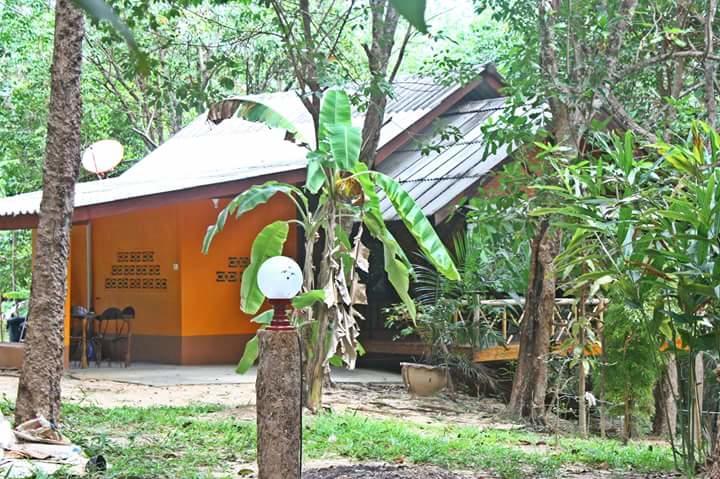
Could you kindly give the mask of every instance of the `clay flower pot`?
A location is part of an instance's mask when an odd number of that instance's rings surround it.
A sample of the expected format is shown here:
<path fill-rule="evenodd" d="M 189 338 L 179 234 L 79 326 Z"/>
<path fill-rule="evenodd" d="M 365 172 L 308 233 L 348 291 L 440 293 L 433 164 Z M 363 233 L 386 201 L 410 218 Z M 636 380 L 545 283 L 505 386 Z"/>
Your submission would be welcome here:
<path fill-rule="evenodd" d="M 448 386 L 448 372 L 447 368 L 440 366 L 433 366 L 415 363 L 407 363 L 403 362 L 401 365 L 401 374 L 405 385 L 411 394 L 419 396 L 431 396 L 436 394 L 444 389 Z"/>

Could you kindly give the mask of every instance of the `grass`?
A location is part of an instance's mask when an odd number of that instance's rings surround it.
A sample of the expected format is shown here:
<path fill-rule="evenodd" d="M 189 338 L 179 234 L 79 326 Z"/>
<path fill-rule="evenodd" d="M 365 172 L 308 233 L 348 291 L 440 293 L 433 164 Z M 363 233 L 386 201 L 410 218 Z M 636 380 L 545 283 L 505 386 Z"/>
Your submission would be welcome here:
<path fill-rule="evenodd" d="M 563 466 L 574 464 L 638 472 L 667 471 L 673 468 L 671 451 L 667 447 L 637 443 L 624 446 L 615 440 L 560 438 L 556 445 L 555 438 L 521 431 L 485 430 L 464 426 L 428 426 L 389 419 L 383 420 L 348 414 L 326 414 L 306 419 L 304 429 L 304 455 L 306 459 L 340 457 L 355 461 L 376 461 L 426 463 L 450 468 L 491 471 L 507 479 L 527 477 L 559 477 Z M 239 421 L 225 415 L 212 415 L 222 410 L 222 406 L 158 407 L 145 408 L 127 407 L 106 409 L 66 404 L 63 411 L 65 433 L 91 455 L 103 454 L 113 466 L 103 477 L 116 478 L 147 478 L 166 477 L 181 478 L 238 477 L 239 464 L 253 461 L 255 457 L 255 424 L 251 421 Z"/>

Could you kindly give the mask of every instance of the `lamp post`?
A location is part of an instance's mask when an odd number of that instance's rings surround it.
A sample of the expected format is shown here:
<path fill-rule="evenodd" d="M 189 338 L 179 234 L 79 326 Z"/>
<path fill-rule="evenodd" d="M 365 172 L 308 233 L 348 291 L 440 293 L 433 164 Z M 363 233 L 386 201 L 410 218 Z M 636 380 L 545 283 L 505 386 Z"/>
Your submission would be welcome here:
<path fill-rule="evenodd" d="M 296 330 L 289 321 L 288 312 L 291 308 L 291 299 L 298 294 L 302 287 L 303 279 L 301 269 L 293 259 L 277 255 L 265 261 L 259 269 L 257 279 L 259 289 L 268 299 L 274 311 L 273 318 L 269 327 L 258 332 L 259 346 L 259 357 L 256 382 L 257 436 L 257 456 L 259 479 L 300 479 L 301 469 L 302 378 L 300 341 Z"/>

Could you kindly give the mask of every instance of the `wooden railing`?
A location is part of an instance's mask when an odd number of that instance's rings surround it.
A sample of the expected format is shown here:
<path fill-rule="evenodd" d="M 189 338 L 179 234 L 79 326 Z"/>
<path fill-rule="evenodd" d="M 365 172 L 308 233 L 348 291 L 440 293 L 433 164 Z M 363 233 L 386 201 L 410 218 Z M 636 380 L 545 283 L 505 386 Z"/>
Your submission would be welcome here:
<path fill-rule="evenodd" d="M 473 314 L 475 320 L 489 322 L 497 327 L 502 336 L 503 344 L 475 352 L 473 359 L 477 362 L 504 361 L 517 359 L 519 350 L 518 335 L 520 326 L 523 320 L 525 298 L 512 299 L 479 300 Z M 557 348 L 570 334 L 570 327 L 581 313 L 579 300 L 572 298 L 556 298 L 553 317 L 551 325 L 551 344 Z M 607 299 L 590 299 L 585 304 L 584 317 L 590 319 L 591 328 L 600 336 L 603 322 L 603 315 L 607 305 Z"/>

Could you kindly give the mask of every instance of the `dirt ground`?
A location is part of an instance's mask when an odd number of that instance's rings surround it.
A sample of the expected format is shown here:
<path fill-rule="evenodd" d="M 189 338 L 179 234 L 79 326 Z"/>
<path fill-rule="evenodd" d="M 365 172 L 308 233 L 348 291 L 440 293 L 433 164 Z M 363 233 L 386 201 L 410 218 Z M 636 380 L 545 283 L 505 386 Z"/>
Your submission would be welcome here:
<path fill-rule="evenodd" d="M 325 388 L 324 404 L 327 409 L 338 412 L 357 412 L 377 418 L 401 418 L 423 424 L 446 424 L 471 425 L 479 428 L 512 429 L 522 427 L 505 420 L 503 416 L 505 406 L 497 400 L 444 395 L 428 398 L 411 398 L 401 384 L 341 384 L 333 388 Z M 255 389 L 253 384 L 184 385 L 161 387 L 102 380 L 81 380 L 66 375 L 62 383 L 64 401 L 107 408 L 122 406 L 182 406 L 194 404 L 220 404 L 229 407 L 210 416 L 231 416 L 237 419 L 255 420 Z M 320 460 L 307 463 L 303 479 L 458 479 L 493 478 L 491 474 L 479 473 L 449 472 L 433 467 L 398 464 L 352 464 L 342 460 Z M 616 478 L 631 479 L 680 477 L 673 474 L 637 475 L 631 473 L 621 474 L 578 467 L 565 470 L 561 476 L 575 479 Z M 0 371 L 0 398 L 15 399 L 18 378 L 15 372 Z M 254 464 L 247 467 L 248 475 L 239 474 L 243 477 L 254 477 Z"/>
<path fill-rule="evenodd" d="M 303 479 L 421 479 L 461 479 L 470 477 L 471 476 L 459 475 L 434 467 L 407 466 L 403 465 L 399 466 L 382 464 L 366 464 L 364 465 L 342 466 L 334 466 L 323 468 L 308 470 L 303 473 Z"/>
<path fill-rule="evenodd" d="M 496 428 L 514 428 L 518 426 L 500 419 L 504 406 L 493 399 L 477 399 L 460 396 L 454 399 L 443 396 L 428 398 L 409 398 L 403 386 L 395 384 L 362 385 L 358 384 L 342 384 L 332 388 L 326 388 L 324 399 L 325 407 L 338 412 L 361 412 L 372 417 L 400 417 L 423 424 L 442 423 L 452 423 Z M 102 380 L 80 380 L 66 375 L 62 384 L 63 400 L 84 405 L 93 405 L 105 408 L 123 406 L 180 406 L 205 403 L 230 406 L 218 414 L 251 420 L 255 418 L 255 389 L 253 384 L 184 385 L 163 387 L 149 386 Z M 14 400 L 17 389 L 17 373 L 3 371 L 0 375 L 0 397 Z"/>

